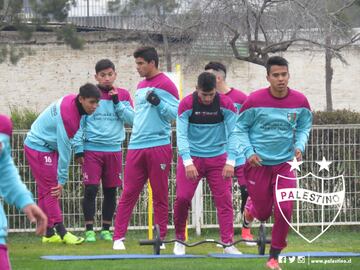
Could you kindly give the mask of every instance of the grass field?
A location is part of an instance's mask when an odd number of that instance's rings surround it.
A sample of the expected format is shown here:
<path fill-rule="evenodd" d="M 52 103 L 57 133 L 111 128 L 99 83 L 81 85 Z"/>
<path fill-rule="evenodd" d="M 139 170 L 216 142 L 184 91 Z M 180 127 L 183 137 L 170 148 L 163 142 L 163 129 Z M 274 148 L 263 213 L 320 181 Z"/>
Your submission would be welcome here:
<path fill-rule="evenodd" d="M 47 255 L 89 255 L 112 254 L 151 254 L 152 250 L 150 246 L 138 246 L 138 239 L 142 239 L 146 238 L 146 231 L 138 232 L 130 231 L 127 236 L 126 246 L 127 250 L 121 252 L 112 250 L 112 243 L 106 242 L 100 240 L 95 243 L 87 243 L 77 246 L 68 246 L 61 244 L 40 244 L 40 238 L 30 234 L 23 234 L 19 233 L 9 234 L 8 243 L 13 270 L 41 270 L 100 269 L 110 270 L 115 269 L 124 269 L 141 270 L 154 269 L 158 270 L 195 269 L 217 270 L 234 269 L 265 269 L 264 265 L 267 260 L 263 258 L 259 259 L 218 259 L 214 258 L 188 259 L 166 259 L 108 260 L 86 261 L 49 261 L 40 259 L 40 256 Z M 319 251 L 360 252 L 360 229 L 358 225 L 357 227 L 332 227 L 315 242 L 310 244 L 306 242 L 295 233 L 291 232 L 288 239 L 288 246 L 283 252 Z M 349 263 L 334 262 L 332 263 L 320 263 L 308 262 L 308 257 L 305 264 L 295 262 L 282 264 L 282 269 L 360 269 L 360 257 L 344 257 Z M 192 248 L 187 248 L 187 254 L 196 254 L 221 253 L 222 249 L 215 247 L 212 243 Z M 207 230 L 202 232 L 202 237 L 196 237 L 190 230 L 189 242 L 198 241 L 207 238 L 211 238 L 218 239 L 217 230 Z M 248 247 L 240 243 L 237 247 L 244 253 L 257 254 L 257 247 Z M 161 254 L 172 254 L 173 245 L 169 244 Z M 169 231 L 169 238 L 173 237 L 174 231 Z"/>

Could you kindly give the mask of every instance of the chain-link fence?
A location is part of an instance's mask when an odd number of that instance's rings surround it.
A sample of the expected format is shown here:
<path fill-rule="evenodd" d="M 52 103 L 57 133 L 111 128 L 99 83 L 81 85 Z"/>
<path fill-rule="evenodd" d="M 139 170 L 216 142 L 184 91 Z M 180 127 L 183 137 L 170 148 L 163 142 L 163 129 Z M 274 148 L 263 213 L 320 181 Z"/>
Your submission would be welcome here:
<path fill-rule="evenodd" d="M 334 223 L 338 225 L 360 225 L 360 125 L 337 125 L 335 126 L 314 126 L 312 130 L 305 154 L 301 172 L 298 172 L 298 177 L 304 176 L 310 172 L 319 177 L 326 178 L 333 177 L 333 180 L 323 180 L 310 175 L 302 179 L 302 188 L 324 193 L 336 192 L 345 189 L 345 199 L 340 212 L 338 206 L 329 207 L 303 202 L 298 202 L 294 204 L 293 224 L 298 226 L 307 225 L 329 225 L 335 217 L 339 213 Z M 84 226 L 81 203 L 83 190 L 81 182 L 81 168 L 72 161 L 69 171 L 70 175 L 61 200 L 65 223 L 66 227 L 75 230 L 82 230 Z M 205 181 L 201 181 L 197 192 L 194 197 L 188 223 L 190 228 L 195 228 L 199 233 L 202 228 L 218 227 L 216 212 L 209 188 Z M 23 142 L 27 132 L 18 130 L 13 133 L 12 142 L 13 156 L 23 181 L 37 198 L 35 183 L 25 159 L 23 148 Z M 146 186 L 133 212 L 129 229 L 146 229 L 148 222 L 148 196 Z M 175 182 L 177 153 L 176 148 L 175 131 L 174 129 L 172 135 L 173 161 L 169 178 L 169 227 L 173 228 L 173 206 L 175 198 Z M 19 213 L 14 207 L 5 204 L 5 212 L 8 217 L 10 231 L 26 231 L 34 228 L 26 219 L 23 214 Z M 241 227 L 241 216 L 240 212 L 241 200 L 239 185 L 234 180 L 233 191 L 234 219 L 235 227 Z M 332 162 L 328 173 L 325 169 L 319 172 L 319 166 L 315 161 L 322 160 L 323 156 Z M 96 225 L 101 226 L 101 212 L 102 192 L 100 191 L 97 201 Z M 125 161 L 126 150 L 130 135 L 130 130 L 127 130 L 127 135 L 123 147 L 123 160 Z M 343 175 L 344 183 L 341 177 L 335 177 Z M 267 223 L 271 225 L 272 219 Z"/>

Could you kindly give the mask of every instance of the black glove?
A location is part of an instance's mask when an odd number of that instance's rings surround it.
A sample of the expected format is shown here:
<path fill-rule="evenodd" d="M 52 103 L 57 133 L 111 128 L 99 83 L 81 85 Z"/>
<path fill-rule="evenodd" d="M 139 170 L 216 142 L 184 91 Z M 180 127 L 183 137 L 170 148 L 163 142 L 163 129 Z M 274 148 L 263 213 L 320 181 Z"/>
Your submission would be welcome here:
<path fill-rule="evenodd" d="M 78 152 L 80 153 L 75 153 L 75 158 L 85 157 L 84 156 L 84 152 Z"/>
<path fill-rule="evenodd" d="M 111 96 L 112 98 L 112 100 L 114 104 L 118 104 L 119 102 L 118 94 L 115 94 Z"/>
<path fill-rule="evenodd" d="M 76 153 L 75 156 L 75 161 L 76 163 L 81 165 L 82 166 L 84 162 L 84 152 L 78 152 L 80 153 Z"/>
<path fill-rule="evenodd" d="M 157 94 L 156 95 L 153 91 L 149 91 L 148 93 L 147 91 L 146 99 L 148 102 L 155 106 L 158 106 L 159 105 L 161 100 L 160 99 Z"/>
<path fill-rule="evenodd" d="M 105 86 L 101 85 L 98 85 L 98 88 L 103 91 L 108 92 L 115 89 L 114 88 L 113 86 L 109 86 L 103 85 Z M 119 102 L 118 94 L 114 95 L 111 95 L 112 100 L 114 104 L 118 104 Z"/>

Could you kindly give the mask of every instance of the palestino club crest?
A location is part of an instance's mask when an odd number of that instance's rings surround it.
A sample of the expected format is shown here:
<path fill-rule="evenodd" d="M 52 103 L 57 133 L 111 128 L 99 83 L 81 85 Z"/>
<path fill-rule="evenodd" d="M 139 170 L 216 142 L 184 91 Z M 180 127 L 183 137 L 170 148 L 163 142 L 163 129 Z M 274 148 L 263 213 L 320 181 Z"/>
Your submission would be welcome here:
<path fill-rule="evenodd" d="M 287 113 L 287 118 L 289 122 L 291 125 L 295 125 L 297 116 L 297 113 L 295 112 L 290 112 L 292 113 Z"/>
<path fill-rule="evenodd" d="M 340 175 L 332 177 L 320 177 L 310 172 L 303 176 L 292 178 L 286 177 L 281 175 L 277 175 L 275 187 L 276 193 L 277 205 L 283 217 L 292 229 L 305 240 L 310 243 L 320 237 L 325 231 L 329 229 L 339 215 L 343 205 L 345 197 L 345 183 L 344 176 Z M 284 213 L 284 205 L 290 202 L 292 203 L 292 221 Z M 297 184 L 292 188 L 281 188 L 281 181 L 293 181 Z M 327 162 L 325 158 L 320 162 L 316 162 L 321 166 L 319 172 L 323 169 L 329 171 L 328 167 L 331 162 Z M 299 162 L 295 159 L 291 162 L 287 162 L 291 165 L 291 171 L 295 168 L 300 171 L 299 166 L 303 162 Z M 299 224 L 319 225 L 309 231 Z"/>
<path fill-rule="evenodd" d="M 163 164 L 160 164 L 161 171 L 162 169 L 164 171 L 166 168 L 166 164 L 162 163 Z"/>

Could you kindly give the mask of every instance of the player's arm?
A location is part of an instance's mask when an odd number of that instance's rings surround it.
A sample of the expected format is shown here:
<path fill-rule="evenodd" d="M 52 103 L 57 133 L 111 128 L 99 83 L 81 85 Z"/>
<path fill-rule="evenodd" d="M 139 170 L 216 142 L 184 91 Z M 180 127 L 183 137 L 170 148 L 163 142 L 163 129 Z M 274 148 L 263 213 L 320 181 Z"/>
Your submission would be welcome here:
<path fill-rule="evenodd" d="M 33 204 L 29 204 L 27 205 L 23 208 L 23 212 L 24 212 L 31 223 L 36 224 L 36 234 L 39 235 L 43 235 L 46 233 L 47 223 L 48 222 L 47 217 L 41 209 L 34 203 Z"/>
<path fill-rule="evenodd" d="M 227 109 L 223 109 L 224 121 L 228 135 L 227 152 L 227 157 L 226 164 L 223 170 L 222 174 L 224 178 L 233 177 L 234 173 L 234 169 L 236 157 L 238 154 L 238 146 L 237 148 L 238 142 L 236 135 L 235 137 L 234 129 L 238 115 L 236 113 L 236 109 L 231 103 L 232 107 L 233 108 Z"/>
<path fill-rule="evenodd" d="M 295 139 L 295 150 L 302 152 L 300 153 L 304 153 L 305 149 L 305 146 L 309 138 L 309 134 L 311 129 L 312 123 L 312 115 L 311 111 L 307 110 L 303 110 L 300 114 L 299 118 L 296 124 Z"/>
<path fill-rule="evenodd" d="M 163 117 L 169 121 L 176 119 L 179 102 L 180 101 L 173 96 L 171 96 L 159 104 L 158 109 L 160 113 Z"/>
<path fill-rule="evenodd" d="M 179 99 L 178 96 L 175 96 L 164 90 L 162 91 L 149 91 L 146 96 L 146 100 L 154 106 L 156 106 L 157 109 L 161 116 L 169 122 L 176 119 L 177 117 L 179 103 Z"/>
<path fill-rule="evenodd" d="M 0 196 L 3 197 L 8 204 L 15 205 L 19 209 L 23 209 L 27 205 L 34 203 L 32 195 L 20 179 L 20 176 L 16 167 L 11 157 L 11 152 L 9 143 L 9 139 L 2 138 L 0 133 L 0 145 L 1 143 L 0 152 L 0 173 L 1 177 L 0 186 Z"/>
<path fill-rule="evenodd" d="M 312 121 L 313 117 L 307 100 L 306 100 L 304 108 L 302 108 L 302 110 L 296 123 L 295 140 L 295 151 L 298 150 L 295 154 L 295 155 L 299 155 L 297 157 L 301 154 L 297 153 L 300 151 L 302 154 L 305 150 L 305 146 L 308 140 L 310 131 L 312 126 Z"/>
<path fill-rule="evenodd" d="M 116 89 L 109 91 L 109 95 L 111 95 L 114 104 L 115 112 L 120 119 L 124 122 L 132 126 L 134 117 L 133 103 L 129 94 L 126 98 L 125 96 L 125 100 L 120 100 L 119 97 L 119 93 L 117 89 Z"/>
<path fill-rule="evenodd" d="M 0 143 L 4 149 L 0 153 L 0 173 L 1 177 L 0 186 L 0 196 L 3 197 L 6 202 L 11 205 L 15 205 L 19 209 L 23 211 L 31 222 L 36 224 L 36 234 L 42 235 L 45 233 L 47 224 L 47 218 L 40 208 L 35 204 L 31 192 L 27 188 L 23 182 L 21 181 L 20 176 L 11 156 L 10 146 L 5 141 L 0 138 Z"/>
<path fill-rule="evenodd" d="M 81 116 L 80 125 L 78 130 L 74 136 L 70 141 L 71 145 L 74 150 L 75 154 L 75 161 L 80 164 L 83 165 L 84 159 L 84 146 L 86 127 L 86 121 L 88 116 L 86 115 Z"/>
<path fill-rule="evenodd" d="M 58 159 L 58 165 L 57 174 L 58 186 L 52 189 L 52 196 L 56 197 L 60 197 L 61 195 L 63 185 L 65 184 L 68 178 L 68 173 L 71 157 L 71 144 L 62 121 L 59 121 L 57 128 L 57 141 L 59 158 Z"/>
<path fill-rule="evenodd" d="M 177 142 L 178 152 L 181 157 L 182 158 L 184 167 L 185 167 L 186 177 L 190 179 L 197 179 L 198 175 L 198 174 L 197 170 L 193 163 L 192 159 L 190 155 L 190 148 L 188 138 L 189 119 L 191 112 L 191 110 L 187 110 L 183 112 L 179 112 L 176 123 L 176 130 Z"/>
<path fill-rule="evenodd" d="M 240 115 L 237 120 L 234 131 L 234 133 L 237 138 L 237 147 L 239 147 L 241 153 L 243 153 L 248 161 L 252 166 L 261 166 L 261 160 L 259 156 L 255 152 L 250 140 L 249 136 L 249 132 L 255 117 L 255 113 L 253 109 L 252 110 L 246 100 L 240 111 Z"/>

